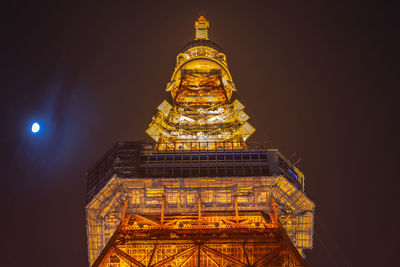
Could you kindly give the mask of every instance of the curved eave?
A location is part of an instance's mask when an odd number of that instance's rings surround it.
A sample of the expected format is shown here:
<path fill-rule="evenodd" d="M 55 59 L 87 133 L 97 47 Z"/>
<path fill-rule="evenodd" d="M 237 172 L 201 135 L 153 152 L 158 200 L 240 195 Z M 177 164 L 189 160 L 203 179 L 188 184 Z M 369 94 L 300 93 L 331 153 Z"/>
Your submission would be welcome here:
<path fill-rule="evenodd" d="M 179 52 L 182 53 L 183 53 L 189 49 L 198 46 L 205 46 L 210 47 L 218 51 L 219 52 L 224 53 L 223 49 L 216 43 L 213 41 L 206 39 L 196 39 L 198 40 L 194 40 L 188 43 L 183 47 L 181 48 Z"/>
<path fill-rule="evenodd" d="M 176 74 L 180 69 L 182 66 L 191 61 L 198 59 L 206 59 L 214 62 L 221 66 L 224 69 L 228 76 L 230 82 L 231 80 L 232 82 L 232 77 L 226 65 L 219 61 L 213 58 L 205 56 L 195 56 L 197 57 L 193 57 L 187 60 L 182 61 L 179 65 L 177 65 L 172 75 L 171 80 L 172 81 L 174 81 L 176 79 L 174 78 Z M 235 91 L 236 91 L 234 87 L 233 89 Z"/>

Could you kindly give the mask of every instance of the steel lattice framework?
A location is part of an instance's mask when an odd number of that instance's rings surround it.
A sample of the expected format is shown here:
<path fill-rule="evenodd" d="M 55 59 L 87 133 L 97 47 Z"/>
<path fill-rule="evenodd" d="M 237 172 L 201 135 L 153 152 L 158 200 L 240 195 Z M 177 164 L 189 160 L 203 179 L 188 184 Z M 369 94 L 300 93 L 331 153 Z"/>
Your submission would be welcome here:
<path fill-rule="evenodd" d="M 93 266 L 137 266 L 141 267 L 172 266 L 241 266 L 245 267 L 256 266 L 307 266 L 304 260 L 292 243 L 279 221 L 275 208 L 273 213 L 267 215 L 261 212 L 251 212 L 239 213 L 236 202 L 235 212 L 202 213 L 200 208 L 198 214 L 185 214 L 165 216 L 162 212 L 160 216 L 144 216 L 136 214 L 129 215 L 125 213 L 126 209 L 126 203 L 121 222 Z M 164 213 L 164 203 L 161 209 Z"/>
<path fill-rule="evenodd" d="M 201 15 L 195 24 L 196 38 L 183 48 L 177 59 L 176 67 L 166 89 L 171 95 L 170 103 L 165 100 L 159 105 L 146 132 L 155 140 L 155 144 L 140 142 L 118 142 L 87 174 L 87 199 L 86 212 L 89 265 L 113 267 L 138 266 L 144 267 L 167 266 L 188 266 L 306 266 L 303 250 L 312 248 L 313 236 L 314 203 L 304 194 L 304 176 L 298 168 L 277 150 L 251 145 L 247 140 L 255 130 L 248 122 L 249 117 L 244 111 L 244 105 L 236 99 L 232 101 L 232 95 L 236 90 L 222 49 L 208 38 L 209 22 Z"/>

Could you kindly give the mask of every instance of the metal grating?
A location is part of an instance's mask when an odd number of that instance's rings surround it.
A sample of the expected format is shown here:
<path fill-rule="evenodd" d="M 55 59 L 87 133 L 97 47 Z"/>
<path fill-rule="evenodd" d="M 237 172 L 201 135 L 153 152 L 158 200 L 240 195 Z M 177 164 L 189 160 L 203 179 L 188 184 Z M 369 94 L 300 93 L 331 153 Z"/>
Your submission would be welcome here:
<path fill-rule="evenodd" d="M 215 177 L 233 177 L 274 176 L 283 175 L 297 187 L 302 188 L 304 183 L 303 174 L 288 160 L 275 149 L 268 149 L 255 143 L 248 144 L 246 149 L 238 149 L 190 150 L 157 150 L 155 145 L 139 141 L 134 142 L 119 142 L 110 150 L 105 155 L 92 169 L 87 172 L 87 200 L 90 201 L 97 192 L 115 175 L 121 179 L 128 178 L 156 178 Z"/>

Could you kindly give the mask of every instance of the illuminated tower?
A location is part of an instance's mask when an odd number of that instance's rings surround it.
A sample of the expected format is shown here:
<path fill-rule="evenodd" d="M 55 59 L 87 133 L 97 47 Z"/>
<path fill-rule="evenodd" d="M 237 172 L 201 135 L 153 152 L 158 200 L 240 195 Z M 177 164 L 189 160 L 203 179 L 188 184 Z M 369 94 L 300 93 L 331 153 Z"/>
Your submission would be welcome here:
<path fill-rule="evenodd" d="M 237 100 L 231 101 L 232 94 L 236 89 L 229 71 L 225 55 L 217 45 L 208 39 L 208 32 L 209 22 L 201 15 L 195 24 L 196 30 L 196 38 L 182 49 L 182 53 L 177 56 L 177 63 L 171 81 L 167 84 L 166 91 L 170 91 L 173 105 L 165 101 L 160 104 L 147 132 L 157 143 L 159 149 L 177 150 L 182 149 L 214 149 L 229 144 L 229 149 L 244 148 L 246 139 L 256 130 L 246 121 L 250 118 L 243 110 L 244 106 Z"/>
<path fill-rule="evenodd" d="M 220 47 L 208 38 L 209 23 L 203 15 L 195 22 L 196 38 L 186 45 L 177 57 L 177 63 L 170 82 L 166 85 L 166 91 L 170 93 L 171 99 L 159 105 L 146 132 L 155 140 L 155 144 L 140 142 L 119 142 L 88 172 L 87 203 L 86 209 L 89 261 L 90 266 L 305 266 L 303 249 L 312 249 L 314 203 L 304 194 L 304 175 L 277 150 L 246 142 L 255 130 L 248 121 L 249 117 L 244 111 L 244 105 L 232 96 L 236 89 L 229 71 L 225 55 Z"/>

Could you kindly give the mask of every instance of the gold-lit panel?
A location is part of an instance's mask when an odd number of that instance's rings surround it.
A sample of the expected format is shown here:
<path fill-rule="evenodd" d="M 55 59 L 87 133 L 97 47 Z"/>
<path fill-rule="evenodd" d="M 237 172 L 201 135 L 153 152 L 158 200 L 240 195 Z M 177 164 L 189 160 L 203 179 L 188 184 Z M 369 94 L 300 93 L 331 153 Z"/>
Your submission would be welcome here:
<path fill-rule="evenodd" d="M 301 191 L 283 176 L 272 177 L 215 177 L 211 178 L 193 177 L 185 179 L 179 178 L 140 178 L 124 179 L 112 178 L 107 184 L 86 206 L 87 218 L 88 243 L 91 263 L 98 257 L 110 239 L 121 220 L 124 209 L 124 203 L 127 203 L 126 214 L 136 214 L 158 216 L 165 206 L 164 211 L 165 215 L 199 213 L 199 199 L 201 203 L 200 208 L 201 212 L 222 212 L 235 210 L 235 197 L 237 201 L 239 212 L 244 213 L 256 210 L 268 212 L 274 212 L 270 201 L 275 200 L 277 217 L 282 223 L 285 230 L 296 248 L 300 251 L 312 248 L 313 232 L 314 203 Z M 179 228 L 179 223 L 167 226 Z M 223 227 L 223 222 L 219 219 L 219 226 Z M 235 219 L 230 217 L 224 222 Z"/>
<path fill-rule="evenodd" d="M 230 266 L 234 267 L 259 266 L 282 266 L 303 267 L 307 266 L 301 255 L 293 245 L 279 222 L 273 221 L 273 216 L 260 212 L 250 212 L 243 214 L 236 211 L 234 216 L 225 212 L 168 216 L 161 214 L 157 216 L 146 216 L 135 214 L 125 214 L 113 235 L 105 248 L 94 263 L 92 267 L 105 266 L 119 267 L 140 266 L 180 266 L 193 267 Z"/>
<path fill-rule="evenodd" d="M 171 93 L 172 103 L 165 101 L 159 106 L 146 132 L 158 143 L 157 149 L 197 149 L 202 150 L 215 149 L 224 143 L 237 143 L 242 144 L 234 148 L 244 148 L 246 140 L 254 133 L 255 129 L 248 123 L 249 117 L 244 111 L 244 105 L 237 100 L 231 101 L 232 92 L 237 91 L 226 63 L 226 56 L 221 52 L 209 46 L 199 44 L 186 50 L 178 55 L 175 69 L 170 82 L 166 85 L 166 91 Z M 200 17 L 196 24 L 196 40 L 208 40 L 207 31 L 209 26 L 208 22 L 204 17 Z M 194 143 L 202 143 L 197 145 Z"/>

